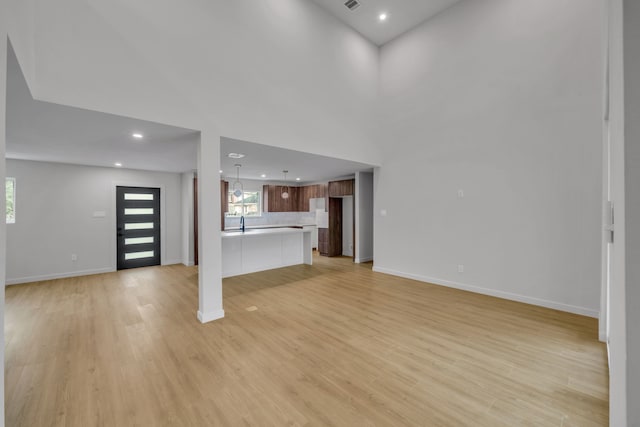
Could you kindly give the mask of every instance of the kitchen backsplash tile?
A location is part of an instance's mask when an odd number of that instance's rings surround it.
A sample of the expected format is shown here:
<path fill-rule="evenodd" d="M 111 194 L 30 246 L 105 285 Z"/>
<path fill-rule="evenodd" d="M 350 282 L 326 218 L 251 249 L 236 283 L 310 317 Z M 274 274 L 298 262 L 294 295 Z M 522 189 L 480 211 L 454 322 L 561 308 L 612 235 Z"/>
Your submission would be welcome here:
<path fill-rule="evenodd" d="M 271 213 L 264 213 L 259 217 L 245 217 L 245 226 L 276 225 L 287 225 L 310 224 L 316 224 L 316 219 L 315 212 L 273 212 Z M 225 228 L 238 228 L 240 223 L 240 217 L 225 217 Z"/>

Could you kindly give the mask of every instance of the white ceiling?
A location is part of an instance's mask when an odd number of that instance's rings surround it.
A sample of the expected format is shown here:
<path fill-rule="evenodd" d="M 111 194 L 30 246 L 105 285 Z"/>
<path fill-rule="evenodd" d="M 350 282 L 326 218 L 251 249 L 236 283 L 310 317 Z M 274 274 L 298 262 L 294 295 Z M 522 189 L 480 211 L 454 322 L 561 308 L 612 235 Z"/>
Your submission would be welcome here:
<path fill-rule="evenodd" d="M 172 172 L 192 171 L 196 168 L 197 145 L 199 138 L 199 132 L 191 130 L 34 100 L 31 95 L 14 54 L 11 50 L 8 57 L 7 94 L 7 129 L 6 158 L 110 167 L 114 167 L 114 162 L 121 162 L 124 168 Z M 130 135 L 134 132 L 141 132 L 145 137 L 141 140 L 136 140 Z"/>
<path fill-rule="evenodd" d="M 10 49 L 8 60 L 7 95 L 7 135 L 6 158 L 22 159 L 110 167 L 114 167 L 114 163 L 121 162 L 124 168 L 173 172 L 181 172 L 195 170 L 199 135 L 197 131 L 33 100 L 14 54 Z M 260 174 L 267 174 L 267 179 L 282 180 L 282 169 L 289 169 L 289 178 L 301 177 L 302 182 L 314 182 L 351 174 L 359 170 L 372 169 L 369 165 L 227 139 L 222 144 L 221 166 L 225 176 L 235 176 L 234 163 L 242 163 L 241 176 L 245 179 L 261 179 Z M 381 45 L 460 0 L 360 0 L 361 6 L 353 12 L 344 7 L 344 0 L 312 0 L 377 44 Z M 247 157 L 239 161 L 225 157 L 230 151 L 246 153 Z M 145 137 L 141 141 L 130 137 L 133 132 L 143 133 Z M 382 12 L 389 14 L 386 22 L 379 22 L 377 16 Z"/>
<path fill-rule="evenodd" d="M 375 44 L 380 46 L 414 27 L 461 0 L 359 0 L 360 6 L 351 12 L 345 5 L 346 0 L 312 0 L 342 21 L 353 28 Z M 383 12 L 389 16 L 385 22 L 379 21 L 378 16 Z"/>
<path fill-rule="evenodd" d="M 374 167 L 370 165 L 280 148 L 226 138 L 222 138 L 221 145 L 221 162 L 222 176 L 226 179 L 235 179 L 236 173 L 235 164 L 241 164 L 240 173 L 240 178 L 245 179 L 272 181 L 283 181 L 284 177 L 283 170 L 288 170 L 287 181 L 295 182 L 296 178 L 300 178 L 300 183 L 318 182 L 340 177 L 351 175 L 358 171 L 370 171 Z M 239 159 L 228 158 L 228 153 L 238 153 L 245 154 L 245 158 Z M 266 177 L 260 177 L 264 173 Z"/>
<path fill-rule="evenodd" d="M 171 172 L 191 171 L 196 169 L 199 132 L 171 126 L 34 100 L 31 95 L 14 53 L 10 50 L 8 57 L 7 96 L 7 133 L 6 158 L 107 167 L 113 167 L 116 162 L 122 163 L 122 168 Z M 232 178 L 236 176 L 235 163 L 242 163 L 241 174 L 242 179 L 251 179 L 283 181 L 282 169 L 289 169 L 288 178 L 292 180 L 300 176 L 301 182 L 315 182 L 352 174 L 357 171 L 372 169 L 369 165 L 225 138 L 221 142 L 221 166 L 224 171 L 223 176 Z M 227 158 L 228 152 L 245 153 L 246 157 L 239 160 Z M 135 131 L 144 134 L 143 140 L 136 140 L 131 136 Z M 261 174 L 266 174 L 268 178 L 261 178 Z"/>

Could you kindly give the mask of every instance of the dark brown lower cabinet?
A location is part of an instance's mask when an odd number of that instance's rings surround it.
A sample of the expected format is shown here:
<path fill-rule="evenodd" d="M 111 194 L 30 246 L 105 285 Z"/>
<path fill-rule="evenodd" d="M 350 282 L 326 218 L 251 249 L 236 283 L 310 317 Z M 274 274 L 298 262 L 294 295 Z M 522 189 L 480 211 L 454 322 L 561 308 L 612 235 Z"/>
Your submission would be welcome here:
<path fill-rule="evenodd" d="M 328 256 L 342 256 L 343 252 L 342 243 L 342 199 L 330 197 L 329 202 L 328 218 L 329 222 L 328 235 L 329 245 L 328 252 Z"/>
<path fill-rule="evenodd" d="M 342 198 L 329 198 L 328 219 L 328 228 L 318 228 L 318 248 L 320 255 L 332 257 L 335 256 L 342 256 L 343 251 L 342 244 Z"/>
<path fill-rule="evenodd" d="M 319 228 L 318 231 L 318 250 L 321 256 L 328 256 L 329 249 L 329 245 L 328 238 L 329 233 L 327 228 Z"/>

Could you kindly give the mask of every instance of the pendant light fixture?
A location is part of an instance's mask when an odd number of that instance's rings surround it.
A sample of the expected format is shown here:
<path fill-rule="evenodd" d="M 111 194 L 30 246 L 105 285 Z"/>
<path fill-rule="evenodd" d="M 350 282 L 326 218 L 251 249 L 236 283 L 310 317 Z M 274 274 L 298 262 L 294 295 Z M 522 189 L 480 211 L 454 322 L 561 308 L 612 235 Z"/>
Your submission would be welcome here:
<path fill-rule="evenodd" d="M 243 196 L 244 192 L 243 190 L 243 186 L 239 179 L 239 172 L 241 165 L 242 164 L 235 164 L 235 166 L 237 170 L 237 175 L 236 180 L 233 184 L 233 192 L 234 196 L 239 198 L 239 197 Z M 244 201 L 244 196 L 243 199 Z"/>
<path fill-rule="evenodd" d="M 284 199 L 288 199 L 289 197 L 289 188 L 287 184 L 286 186 L 286 182 L 288 170 L 283 170 L 284 178 L 285 185 L 282 187 L 281 198 Z"/>

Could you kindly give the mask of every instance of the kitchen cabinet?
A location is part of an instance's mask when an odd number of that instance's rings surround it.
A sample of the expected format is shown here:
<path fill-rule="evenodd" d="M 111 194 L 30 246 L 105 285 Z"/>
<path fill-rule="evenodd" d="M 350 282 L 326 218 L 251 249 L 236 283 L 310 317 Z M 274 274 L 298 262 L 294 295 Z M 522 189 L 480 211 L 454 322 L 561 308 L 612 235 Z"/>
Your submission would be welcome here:
<path fill-rule="evenodd" d="M 312 265 L 311 229 L 281 228 L 274 228 L 270 229 L 250 229 L 245 232 L 237 231 L 227 231 L 222 233 L 222 277 L 226 277 L 300 264 Z"/>
<path fill-rule="evenodd" d="M 332 181 L 328 183 L 328 197 L 354 196 L 354 189 L 355 179 L 348 179 L 350 180 Z"/>
<path fill-rule="evenodd" d="M 328 228 L 318 228 L 318 250 L 321 256 L 342 256 L 342 198 L 329 198 L 328 213 Z"/>
<path fill-rule="evenodd" d="M 225 217 L 228 210 L 228 202 L 229 182 L 221 179 L 220 183 L 221 211 L 221 230 L 225 230 Z"/>
<path fill-rule="evenodd" d="M 329 197 L 329 208 L 328 212 L 329 216 L 328 241 L 328 248 L 327 252 L 329 257 L 336 256 L 342 256 L 343 252 L 342 243 L 343 242 L 342 235 L 342 198 Z"/>
<path fill-rule="evenodd" d="M 299 196 L 298 207 L 298 211 L 303 212 L 308 212 L 310 208 L 309 203 L 309 199 L 314 198 L 327 198 L 327 184 L 318 184 L 307 186 L 299 187 L 300 191 Z M 328 201 L 325 201 L 325 206 L 328 206 Z"/>
<path fill-rule="evenodd" d="M 321 256 L 328 256 L 329 252 L 329 237 L 328 239 L 329 232 L 329 228 L 318 228 L 318 250 Z"/>
<path fill-rule="evenodd" d="M 289 186 L 289 199 L 284 199 L 281 197 L 283 186 L 277 185 L 263 185 L 263 212 L 309 212 L 309 198 L 323 198 L 327 197 L 327 185 L 318 184 L 320 185 L 303 186 L 299 187 Z"/>
<path fill-rule="evenodd" d="M 294 187 L 288 186 L 289 197 L 285 199 L 281 197 L 285 186 L 275 185 L 263 185 L 263 212 L 294 212 L 298 211 L 299 187 Z"/>

